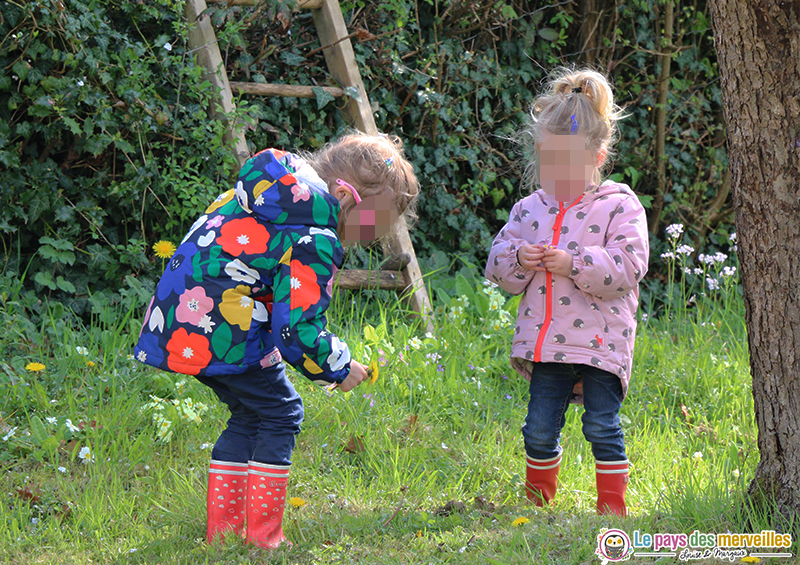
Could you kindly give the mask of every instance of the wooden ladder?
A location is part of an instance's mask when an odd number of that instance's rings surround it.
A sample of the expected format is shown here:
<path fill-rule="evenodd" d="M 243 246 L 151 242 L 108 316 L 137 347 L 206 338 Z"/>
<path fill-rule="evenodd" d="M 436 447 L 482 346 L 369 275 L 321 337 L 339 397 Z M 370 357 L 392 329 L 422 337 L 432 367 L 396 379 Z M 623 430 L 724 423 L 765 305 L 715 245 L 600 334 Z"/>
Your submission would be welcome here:
<path fill-rule="evenodd" d="M 341 87 L 322 87 L 335 98 L 346 98 L 345 112 L 355 128 L 370 135 L 378 134 L 368 97 L 356 62 L 352 46 L 338 0 L 298 0 L 298 8 L 311 10 L 321 46 L 331 75 Z M 380 289 L 393 290 L 408 300 L 410 308 L 422 319 L 427 331 L 433 332 L 431 304 L 405 220 L 402 216 L 389 235 L 382 242 L 383 251 L 387 258 L 378 271 L 362 270 L 340 270 L 334 285 L 342 289 Z M 266 96 L 316 97 L 315 87 L 294 85 L 230 82 L 218 47 L 216 34 L 209 17 L 202 15 L 207 8 L 206 0 L 186 0 L 185 14 L 192 27 L 188 40 L 190 48 L 196 54 L 198 62 L 207 69 L 206 78 L 217 88 L 219 108 L 211 108 L 212 115 L 220 112 L 227 114 L 234 111 L 233 92 Z M 230 123 L 224 139 L 230 143 L 241 167 L 250 155 L 242 128 Z M 225 2 L 231 5 L 255 5 L 259 0 L 209 0 L 209 2 Z M 345 92 L 347 88 L 355 89 L 357 96 L 346 96 Z"/>

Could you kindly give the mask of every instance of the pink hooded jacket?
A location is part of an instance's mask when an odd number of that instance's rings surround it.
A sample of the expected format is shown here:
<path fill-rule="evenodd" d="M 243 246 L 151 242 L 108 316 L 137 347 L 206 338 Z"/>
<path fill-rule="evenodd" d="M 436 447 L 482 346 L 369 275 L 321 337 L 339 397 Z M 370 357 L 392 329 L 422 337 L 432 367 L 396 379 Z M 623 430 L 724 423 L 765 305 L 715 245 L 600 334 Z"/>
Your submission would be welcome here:
<path fill-rule="evenodd" d="M 573 203 L 561 203 L 540 189 L 519 202 L 512 209 L 509 220 L 494 240 L 485 271 L 485 276 L 513 295 L 525 292 L 519 306 L 510 363 L 525 379 L 530 379 L 531 362 L 555 362 L 592 365 L 617 375 L 622 380 L 623 396 L 627 394 L 631 371 L 639 293 L 638 285 L 647 271 L 649 252 L 648 234 L 644 209 L 635 195 L 627 185 L 607 181 L 600 186 L 591 188 Z M 517 249 L 527 243 L 552 245 L 574 254 L 573 269 L 568 278 L 545 271 L 526 270 L 517 263 Z"/>

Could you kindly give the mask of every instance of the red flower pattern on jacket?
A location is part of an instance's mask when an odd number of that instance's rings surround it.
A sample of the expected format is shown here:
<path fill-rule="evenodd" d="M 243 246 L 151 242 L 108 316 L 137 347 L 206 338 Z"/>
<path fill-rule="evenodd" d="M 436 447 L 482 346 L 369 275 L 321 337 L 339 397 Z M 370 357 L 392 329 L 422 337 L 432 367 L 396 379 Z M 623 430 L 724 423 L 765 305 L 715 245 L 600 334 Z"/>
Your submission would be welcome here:
<path fill-rule="evenodd" d="M 297 260 L 292 260 L 290 264 L 291 278 L 290 285 L 291 291 L 290 308 L 293 310 L 299 306 L 304 312 L 309 308 L 319 302 L 320 298 L 320 287 L 317 281 L 317 273 L 310 267 Z"/>
<path fill-rule="evenodd" d="M 183 374 L 196 375 L 209 364 L 211 357 L 208 339 L 199 334 L 187 332 L 184 328 L 180 328 L 173 333 L 166 347 L 168 354 L 168 365 L 171 370 Z"/>
<path fill-rule="evenodd" d="M 248 218 L 232 220 L 222 225 L 220 236 L 217 239 L 217 243 L 221 245 L 224 251 L 236 257 L 242 254 L 253 255 L 265 254 L 267 250 L 267 244 L 270 237 L 267 229 L 254 218 L 248 217 Z"/>

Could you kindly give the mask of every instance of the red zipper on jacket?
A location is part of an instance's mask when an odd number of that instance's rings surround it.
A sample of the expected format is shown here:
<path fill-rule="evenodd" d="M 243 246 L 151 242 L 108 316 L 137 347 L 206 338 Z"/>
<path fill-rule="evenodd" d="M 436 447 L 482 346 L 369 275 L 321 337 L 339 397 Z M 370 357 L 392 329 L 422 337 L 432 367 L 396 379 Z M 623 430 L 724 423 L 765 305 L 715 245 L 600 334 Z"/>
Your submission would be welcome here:
<path fill-rule="evenodd" d="M 545 317 L 538 335 L 534 351 L 534 362 L 541 362 L 541 349 L 552 318 L 552 304 L 553 300 L 552 291 L 552 272 L 546 271 L 545 299 L 546 303 Z M 560 237 L 561 229 L 565 213 L 582 199 L 582 194 L 569 207 L 564 208 L 563 202 L 559 202 L 559 211 L 556 217 L 553 228 L 553 236 L 551 244 L 553 247 L 557 247 Z"/>

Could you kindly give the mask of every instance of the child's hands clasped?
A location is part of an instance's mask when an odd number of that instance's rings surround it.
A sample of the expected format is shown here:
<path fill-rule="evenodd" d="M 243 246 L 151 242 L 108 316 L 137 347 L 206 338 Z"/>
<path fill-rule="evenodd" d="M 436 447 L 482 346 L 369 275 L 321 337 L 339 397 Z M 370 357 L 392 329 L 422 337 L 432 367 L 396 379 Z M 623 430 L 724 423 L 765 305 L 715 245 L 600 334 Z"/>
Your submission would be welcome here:
<path fill-rule="evenodd" d="M 544 250 L 544 256 L 542 261 L 545 270 L 549 271 L 554 274 L 566 277 L 570 275 L 573 267 L 573 255 L 563 250 L 552 248 Z"/>
<path fill-rule="evenodd" d="M 550 271 L 551 273 L 563 276 L 569 276 L 573 267 L 573 256 L 566 251 L 539 244 L 525 244 L 519 248 L 517 255 L 518 261 L 521 266 L 529 270 L 540 271 Z"/>
<path fill-rule="evenodd" d="M 343 392 L 348 392 L 360 384 L 364 381 L 369 379 L 367 372 L 368 367 L 355 361 L 351 361 L 350 368 L 350 372 L 343 382 L 339 384 L 339 389 Z"/>

